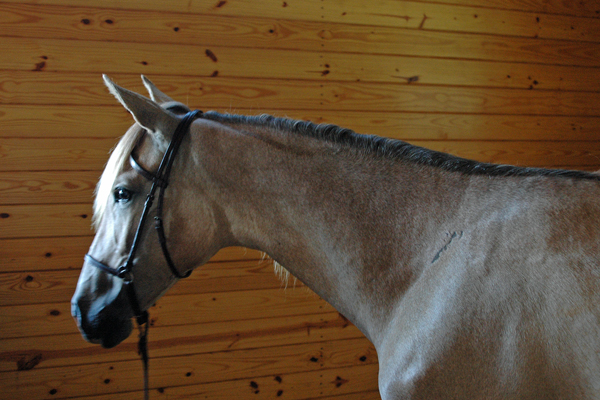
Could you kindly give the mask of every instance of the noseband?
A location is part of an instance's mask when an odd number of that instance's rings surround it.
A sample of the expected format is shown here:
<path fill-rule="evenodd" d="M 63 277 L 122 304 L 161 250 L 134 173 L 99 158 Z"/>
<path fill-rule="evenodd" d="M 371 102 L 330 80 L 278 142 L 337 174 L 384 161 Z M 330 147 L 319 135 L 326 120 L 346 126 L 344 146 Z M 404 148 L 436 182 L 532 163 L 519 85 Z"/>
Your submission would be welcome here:
<path fill-rule="evenodd" d="M 149 172 L 140 165 L 131 153 L 130 158 L 130 165 L 141 175 L 153 183 L 147 196 L 140 220 L 127 259 L 123 265 L 115 269 L 97 260 L 88 253 L 84 256 L 86 261 L 105 272 L 122 279 L 125 285 L 128 298 L 140 329 L 140 340 L 139 347 L 145 369 L 145 384 L 147 397 L 147 363 L 148 359 L 146 347 L 146 340 L 148 316 L 147 311 L 142 311 L 133 283 L 134 279 L 133 269 L 135 256 L 141 240 L 143 230 L 154 201 L 156 190 L 160 188 L 155 218 L 155 227 L 164 256 L 173 275 L 179 279 L 186 278 L 191 274 L 191 270 L 183 274 L 176 269 L 167 247 L 162 218 L 162 214 L 165 190 L 168 184 L 171 168 L 183 138 L 193 121 L 201 116 L 202 111 L 196 110 L 187 113 L 178 125 L 167 150 L 164 154 L 158 169 L 156 173 Z M 146 332 L 142 333 L 141 328 L 142 324 L 146 324 Z"/>

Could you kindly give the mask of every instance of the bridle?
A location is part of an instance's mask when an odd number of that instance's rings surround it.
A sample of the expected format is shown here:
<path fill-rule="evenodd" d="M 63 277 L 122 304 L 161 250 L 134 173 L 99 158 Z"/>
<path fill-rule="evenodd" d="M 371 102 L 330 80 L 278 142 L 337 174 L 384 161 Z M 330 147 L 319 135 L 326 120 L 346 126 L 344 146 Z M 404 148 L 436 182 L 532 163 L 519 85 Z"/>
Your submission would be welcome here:
<path fill-rule="evenodd" d="M 147 196 L 143 211 L 127 258 L 124 264 L 115 269 L 97 260 L 89 254 L 85 254 L 85 259 L 92 265 L 114 276 L 122 278 L 127 287 L 127 294 L 135 316 L 139 318 L 143 315 L 133 286 L 134 276 L 132 271 L 137 250 L 141 242 L 142 233 L 155 198 L 156 191 L 160 188 L 155 219 L 155 227 L 164 256 L 173 275 L 180 279 L 188 277 L 192 271 L 183 274 L 178 271 L 174 264 L 167 247 L 162 218 L 165 190 L 168 185 L 168 181 L 174 160 L 183 138 L 192 122 L 202 114 L 198 109 L 186 114 L 178 125 L 167 150 L 164 154 L 157 172 L 153 173 L 143 168 L 131 153 L 129 158 L 131 166 L 146 179 L 152 181 L 152 186 Z"/>
<path fill-rule="evenodd" d="M 162 217 L 165 190 L 168 185 L 168 181 L 173 163 L 184 136 L 193 121 L 201 116 L 202 111 L 196 110 L 187 113 L 177 126 L 167 150 L 164 154 L 156 174 L 148 171 L 139 164 L 132 153 L 129 158 L 132 168 L 145 178 L 152 181 L 152 186 L 147 196 L 140 220 L 127 258 L 124 264 L 115 269 L 99 261 L 89 254 L 85 254 L 85 260 L 92 265 L 113 276 L 123 279 L 128 299 L 134 313 L 140 333 L 138 347 L 144 366 L 145 399 L 148 399 L 148 361 L 147 344 L 148 322 L 148 312 L 141 309 L 133 284 L 134 280 L 133 268 L 135 255 L 140 244 L 143 230 L 155 198 L 156 191 L 160 188 L 156 212 L 154 219 L 159 242 L 165 259 L 173 275 L 180 279 L 188 277 L 192 271 L 181 274 L 176 268 L 168 250 L 163 226 Z M 145 325 L 145 330 L 141 327 Z"/>

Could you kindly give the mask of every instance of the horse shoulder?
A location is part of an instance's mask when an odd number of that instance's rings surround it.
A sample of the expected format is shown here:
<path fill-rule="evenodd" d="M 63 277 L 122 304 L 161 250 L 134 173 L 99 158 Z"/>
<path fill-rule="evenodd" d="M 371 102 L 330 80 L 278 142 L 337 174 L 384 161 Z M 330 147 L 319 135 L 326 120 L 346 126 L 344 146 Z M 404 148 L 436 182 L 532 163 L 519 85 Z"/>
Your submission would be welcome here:
<path fill-rule="evenodd" d="M 379 387 L 383 400 L 425 398 L 436 393 L 444 393 L 450 386 L 431 378 L 444 375 L 455 380 L 461 372 L 455 369 L 444 370 L 446 362 L 457 355 L 464 362 L 464 358 L 472 355 L 457 353 L 455 347 L 458 342 L 465 344 L 465 338 L 469 335 L 464 320 L 475 306 L 473 296 L 465 295 L 470 289 L 470 279 L 466 274 L 464 254 L 461 250 L 467 243 L 460 243 L 459 236 L 449 234 L 446 243 L 440 245 L 440 250 L 433 252 L 431 267 L 424 271 L 396 306 L 393 318 L 377 348 L 380 362 Z M 479 360 L 485 361 L 485 357 L 478 356 Z M 462 346 L 464 351 L 468 346 Z M 477 291 L 481 289 L 471 288 Z"/>
<path fill-rule="evenodd" d="M 600 382 L 594 381 L 600 374 L 600 309 L 596 306 L 600 301 L 599 279 L 591 276 L 598 273 L 598 266 L 590 265 L 582 271 L 580 261 L 575 256 L 562 254 L 548 255 L 541 263 L 535 257 L 518 265 L 511 263 L 511 253 L 481 246 L 478 241 L 481 235 L 459 234 L 450 236 L 439 251 L 435 252 L 431 265 L 398 303 L 394 316 L 377 350 L 380 357 L 380 389 L 383 400 L 438 398 L 498 399 L 503 398 L 533 399 L 542 398 L 599 398 Z M 474 248 L 482 248 L 478 255 Z"/>

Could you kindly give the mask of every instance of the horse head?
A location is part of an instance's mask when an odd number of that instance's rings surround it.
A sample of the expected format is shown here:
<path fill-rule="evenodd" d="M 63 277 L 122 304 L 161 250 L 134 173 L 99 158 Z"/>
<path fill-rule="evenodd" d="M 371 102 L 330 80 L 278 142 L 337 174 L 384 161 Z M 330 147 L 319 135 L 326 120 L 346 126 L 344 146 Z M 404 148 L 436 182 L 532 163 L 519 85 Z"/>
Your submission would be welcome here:
<path fill-rule="evenodd" d="M 83 335 L 88 341 L 101 344 L 105 347 L 113 347 L 128 337 L 132 329 L 131 319 L 150 307 L 175 282 L 209 259 L 221 246 L 216 237 L 216 221 L 209 202 L 202 202 L 201 173 L 192 164 L 199 161 L 191 160 L 193 137 L 183 131 L 181 150 L 176 154 L 171 154 L 167 173 L 157 176 L 172 143 L 174 133 L 182 120 L 181 112 L 190 111 L 185 105 L 175 102 L 159 90 L 146 78 L 142 77 L 151 99 L 117 86 L 105 76 L 105 82 L 110 91 L 132 115 L 135 122 L 122 138 L 113 151 L 97 186 L 94 207 L 94 223 L 96 234 L 85 260 L 72 301 L 72 313 Z M 154 224 L 162 224 L 163 240 L 155 233 Z M 154 199 L 154 190 L 161 193 Z"/>

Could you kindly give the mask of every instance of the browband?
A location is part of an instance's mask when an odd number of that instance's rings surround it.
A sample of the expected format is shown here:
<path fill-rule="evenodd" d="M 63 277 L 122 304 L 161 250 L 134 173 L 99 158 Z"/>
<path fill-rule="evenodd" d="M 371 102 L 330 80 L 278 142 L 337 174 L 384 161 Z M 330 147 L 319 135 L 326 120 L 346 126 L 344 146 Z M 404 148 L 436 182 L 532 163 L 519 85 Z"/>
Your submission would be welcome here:
<path fill-rule="evenodd" d="M 155 179 L 159 181 L 159 186 L 162 187 L 166 187 L 167 183 L 157 177 L 151 172 L 142 167 L 137 161 L 133 155 L 134 154 L 131 154 L 129 159 L 131 167 L 135 170 L 141 175 L 145 178 L 150 181 L 154 181 Z"/>

